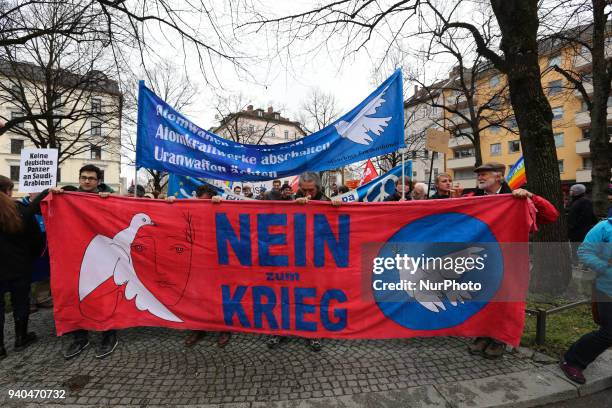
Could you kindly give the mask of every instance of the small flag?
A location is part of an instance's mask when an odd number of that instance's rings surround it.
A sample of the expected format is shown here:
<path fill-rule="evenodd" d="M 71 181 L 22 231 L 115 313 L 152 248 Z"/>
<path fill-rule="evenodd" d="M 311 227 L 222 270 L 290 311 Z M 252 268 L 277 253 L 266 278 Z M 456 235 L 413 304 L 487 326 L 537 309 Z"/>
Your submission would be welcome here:
<path fill-rule="evenodd" d="M 524 160 L 522 156 L 517 162 L 512 166 L 507 176 L 506 175 L 506 180 L 508 184 L 511 189 L 516 189 L 521 187 L 527 182 L 524 164 Z"/>
<path fill-rule="evenodd" d="M 291 181 L 290 184 L 291 190 L 292 188 L 293 193 L 297 193 L 299 186 L 299 176 L 295 176 Z"/>
<path fill-rule="evenodd" d="M 362 178 L 361 179 L 359 183 L 360 186 L 369 182 L 375 178 L 379 176 L 373 164 L 369 158 L 366 163 Z"/>

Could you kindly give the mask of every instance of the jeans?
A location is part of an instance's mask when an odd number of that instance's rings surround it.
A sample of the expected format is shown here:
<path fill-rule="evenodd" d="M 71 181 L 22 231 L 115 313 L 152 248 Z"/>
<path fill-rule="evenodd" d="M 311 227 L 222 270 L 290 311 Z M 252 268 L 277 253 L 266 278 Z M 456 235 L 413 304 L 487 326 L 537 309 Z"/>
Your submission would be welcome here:
<path fill-rule="evenodd" d="M 597 290 L 595 293 L 599 317 L 601 324 L 599 329 L 583 336 L 571 346 L 565 354 L 565 361 L 574 366 L 584 369 L 612 345 L 612 298 Z"/>
<path fill-rule="evenodd" d="M 15 280 L 0 281 L 0 328 L 3 329 L 5 320 L 5 312 L 4 295 L 7 291 L 10 293 L 14 319 L 17 320 L 23 320 L 27 319 L 29 315 L 30 299 L 30 282 L 26 279 L 13 279 Z"/>

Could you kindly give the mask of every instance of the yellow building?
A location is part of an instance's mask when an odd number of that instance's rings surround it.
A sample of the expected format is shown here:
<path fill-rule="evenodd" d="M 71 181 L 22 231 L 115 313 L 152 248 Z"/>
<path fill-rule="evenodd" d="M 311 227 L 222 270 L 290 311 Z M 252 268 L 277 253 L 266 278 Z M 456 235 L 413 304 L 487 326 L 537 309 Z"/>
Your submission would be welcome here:
<path fill-rule="evenodd" d="M 540 43 L 540 66 L 542 74 L 542 84 L 553 111 L 553 128 L 562 183 L 565 191 L 572 183 L 591 183 L 591 163 L 589 147 L 590 115 L 579 91 L 575 90 L 562 75 L 552 68 L 556 65 L 564 69 L 585 74 L 587 79 L 591 64 L 589 51 L 574 46 L 556 47 L 548 42 Z M 516 122 L 511 114 L 503 122 L 506 128 L 515 129 L 516 134 L 501 127 L 494 126 L 482 131 L 480 139 L 482 162 L 493 161 L 503 163 L 509 169 L 522 155 Z M 475 187 L 474 160 L 474 147 L 469 139 L 462 137 L 451 137 L 446 162 L 446 169 L 466 188 Z M 477 91 L 476 103 L 481 104 L 506 85 L 506 77 L 493 69 L 481 72 L 477 80 Z M 445 103 L 458 109 L 464 109 L 466 98 L 448 89 L 444 91 Z M 612 100 L 608 98 L 608 124 L 612 123 Z M 443 112 L 443 120 L 461 122 L 447 112 Z M 606 57 L 612 56 L 612 42 L 606 43 Z M 583 82 L 587 92 L 592 93 L 593 83 Z M 500 98 L 504 107 L 511 108 L 506 98 Z M 468 125 L 457 123 L 459 127 Z"/>

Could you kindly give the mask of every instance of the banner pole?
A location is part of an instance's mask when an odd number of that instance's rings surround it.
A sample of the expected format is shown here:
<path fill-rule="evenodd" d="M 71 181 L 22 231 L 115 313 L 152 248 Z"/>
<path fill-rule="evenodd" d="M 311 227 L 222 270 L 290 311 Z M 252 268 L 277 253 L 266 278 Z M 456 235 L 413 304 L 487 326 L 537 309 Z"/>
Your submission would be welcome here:
<path fill-rule="evenodd" d="M 405 202 L 405 164 L 404 151 L 405 150 L 401 149 L 401 153 L 402 173 L 402 183 L 403 187 L 402 190 L 402 196 L 401 200 Z"/>
<path fill-rule="evenodd" d="M 137 193 L 138 189 L 137 190 L 138 184 L 137 176 L 138 174 L 138 167 L 135 163 L 135 171 L 134 188 L 134 197 L 137 197 Z"/>
<path fill-rule="evenodd" d="M 430 167 L 428 184 L 427 189 L 428 187 L 427 194 L 427 199 L 429 199 L 430 195 L 431 184 L 433 168 L 435 151 L 432 151 L 431 154 L 431 160 Z"/>

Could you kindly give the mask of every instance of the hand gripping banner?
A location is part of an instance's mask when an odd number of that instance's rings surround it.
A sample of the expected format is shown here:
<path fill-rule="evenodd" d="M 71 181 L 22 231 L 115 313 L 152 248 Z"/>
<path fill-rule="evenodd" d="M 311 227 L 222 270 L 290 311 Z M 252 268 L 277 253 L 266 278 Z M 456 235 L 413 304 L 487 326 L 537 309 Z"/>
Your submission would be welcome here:
<path fill-rule="evenodd" d="M 67 193 L 50 196 L 42 203 L 51 259 L 51 279 L 57 334 L 80 329 L 104 330 L 140 326 L 161 326 L 173 328 L 247 332 L 322 338 L 396 338 L 422 336 L 489 336 L 517 346 L 524 323 L 523 295 L 528 278 L 528 260 L 524 245 L 533 224 L 527 201 L 505 195 L 429 201 L 345 204 L 337 207 L 325 202 L 298 203 L 242 201 L 181 200 L 171 204 L 160 200 L 117 197 L 101 198 L 93 194 Z"/>
<path fill-rule="evenodd" d="M 141 81 L 139 91 L 136 160 L 137 166 L 185 176 L 236 181 L 260 181 L 296 175 L 306 171 L 320 171 L 332 169 L 372 157 L 395 151 L 405 146 L 404 135 L 404 117 L 401 70 L 397 70 L 359 105 L 332 124 L 308 136 L 293 142 L 271 145 L 252 145 L 240 144 L 211 133 L 194 124 L 152 92 Z"/>

